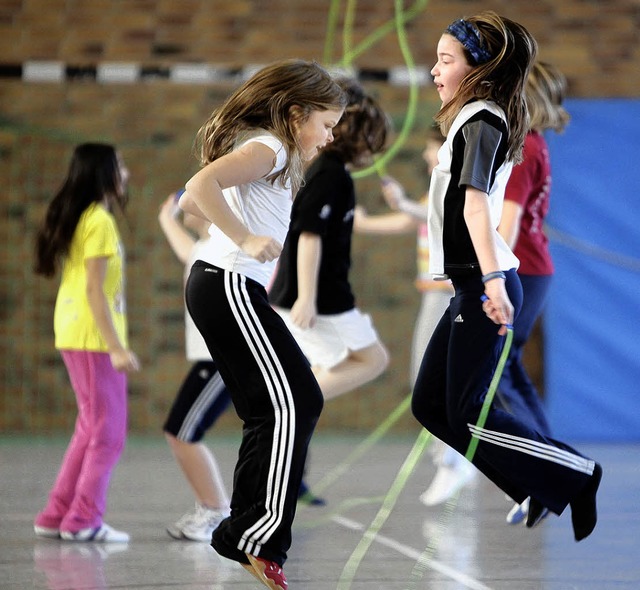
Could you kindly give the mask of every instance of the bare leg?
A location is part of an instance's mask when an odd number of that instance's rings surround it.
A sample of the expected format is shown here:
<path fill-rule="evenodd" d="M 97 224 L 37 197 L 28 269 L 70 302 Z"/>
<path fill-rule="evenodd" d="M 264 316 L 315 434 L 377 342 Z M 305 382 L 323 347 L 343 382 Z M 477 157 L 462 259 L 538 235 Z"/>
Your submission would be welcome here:
<path fill-rule="evenodd" d="M 331 369 L 325 369 L 314 366 L 313 371 L 317 379 L 325 399 L 328 400 L 353 390 L 377 377 L 388 367 L 389 357 L 387 350 L 379 341 L 361 350 L 351 351 L 346 359 Z"/>
<path fill-rule="evenodd" d="M 189 443 L 179 440 L 170 434 L 165 433 L 165 437 L 199 504 L 208 508 L 226 512 L 229 508 L 229 499 L 217 462 L 208 447 L 202 443 Z"/>

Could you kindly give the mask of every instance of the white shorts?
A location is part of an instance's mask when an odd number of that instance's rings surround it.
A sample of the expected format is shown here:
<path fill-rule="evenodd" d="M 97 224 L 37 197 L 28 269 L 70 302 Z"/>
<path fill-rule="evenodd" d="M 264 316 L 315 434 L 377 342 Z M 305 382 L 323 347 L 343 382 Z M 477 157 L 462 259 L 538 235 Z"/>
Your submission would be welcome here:
<path fill-rule="evenodd" d="M 314 326 L 307 329 L 302 329 L 292 323 L 289 309 L 274 307 L 284 321 L 312 366 L 317 366 L 327 370 L 331 369 L 347 358 L 349 351 L 357 351 L 368 347 L 378 342 L 378 337 L 369 315 L 362 313 L 356 308 L 340 314 L 316 316 Z"/>

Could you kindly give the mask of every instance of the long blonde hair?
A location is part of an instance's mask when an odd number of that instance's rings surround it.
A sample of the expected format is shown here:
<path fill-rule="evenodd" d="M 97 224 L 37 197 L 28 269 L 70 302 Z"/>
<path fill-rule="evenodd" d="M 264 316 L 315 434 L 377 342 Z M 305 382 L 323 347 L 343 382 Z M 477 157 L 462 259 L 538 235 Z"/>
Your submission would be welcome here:
<path fill-rule="evenodd" d="M 492 11 L 486 11 L 476 16 L 465 18 L 477 31 L 481 42 L 492 58 L 478 66 L 465 47 L 464 51 L 467 61 L 473 68 L 464 78 L 450 101 L 442 107 L 435 117 L 435 121 L 440 125 L 443 134 L 447 134 L 454 120 L 464 105 L 472 99 L 489 100 L 499 105 L 505 111 L 509 132 L 507 158 L 517 163 L 521 161 L 523 144 L 529 127 L 528 114 L 524 89 L 528 74 L 537 53 L 537 42 L 523 26 Z"/>
<path fill-rule="evenodd" d="M 538 61 L 533 66 L 528 77 L 526 87 L 526 97 L 530 118 L 530 128 L 540 132 L 550 129 L 558 133 L 563 132 L 571 117 L 563 106 L 567 88 L 567 82 L 565 76 L 554 66 L 546 62 Z"/>
<path fill-rule="evenodd" d="M 266 179 L 272 182 L 279 180 L 284 183 L 290 181 L 294 191 L 302 181 L 304 173 L 304 163 L 301 151 L 296 139 L 295 126 L 305 122 L 313 111 L 340 110 L 347 104 L 344 92 L 327 71 L 315 62 L 293 59 L 276 62 L 261 69 L 246 81 L 217 108 L 196 134 L 196 152 L 203 166 L 232 151 L 236 141 L 243 132 L 254 129 L 263 129 L 274 134 L 284 145 L 288 156 L 286 166 Z"/>

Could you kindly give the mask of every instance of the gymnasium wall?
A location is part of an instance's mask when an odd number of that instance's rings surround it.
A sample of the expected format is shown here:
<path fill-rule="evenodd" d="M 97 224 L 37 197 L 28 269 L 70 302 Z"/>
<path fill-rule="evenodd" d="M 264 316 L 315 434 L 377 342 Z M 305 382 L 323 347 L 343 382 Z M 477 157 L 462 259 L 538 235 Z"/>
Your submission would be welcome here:
<path fill-rule="evenodd" d="M 549 230 L 556 272 L 545 317 L 545 364 L 547 403 L 553 430 L 561 438 L 596 440 L 634 441 L 640 439 L 640 345 L 638 339 L 640 324 L 640 215 L 638 208 L 638 167 L 640 127 L 640 100 L 572 99 L 566 104 L 572 115 L 572 121 L 563 136 L 549 136 L 554 172 Z"/>
<path fill-rule="evenodd" d="M 420 156 L 423 134 L 439 104 L 428 74 L 441 30 L 455 18 L 492 8 L 525 24 L 540 42 L 541 56 L 559 66 L 569 78 L 572 98 L 634 97 L 640 87 L 638 67 L 638 4 L 633 0 L 488 0 L 417 0 L 413 2 L 276 0 L 14 0 L 0 3 L 0 251 L 0 431 L 41 432 L 68 431 L 75 417 L 75 406 L 62 363 L 53 348 L 52 313 L 57 283 L 36 278 L 31 271 L 33 235 L 46 205 L 64 175 L 73 146 L 88 139 L 115 142 L 132 172 L 130 208 L 120 224 L 128 254 L 127 276 L 132 348 L 140 355 L 144 369 L 130 381 L 130 425 L 133 432 L 158 432 L 187 365 L 183 355 L 181 266 L 173 256 L 156 222 L 160 203 L 196 170 L 191 148 L 194 134 L 212 109 L 256 66 L 284 57 L 302 57 L 354 72 L 388 109 L 398 134 L 388 172 L 403 180 L 410 194 L 421 195 L 427 181 Z M 419 300 L 414 288 L 415 238 L 411 235 L 385 239 L 355 236 L 353 259 L 353 280 L 359 306 L 370 313 L 393 358 L 389 370 L 373 384 L 327 405 L 319 426 L 324 429 L 372 429 L 408 395 L 407 375 L 411 334 Z M 385 210 L 374 175 L 357 180 L 360 203 L 373 213 Z M 539 330 L 527 350 L 527 364 L 542 390 L 543 350 Z M 405 414 L 395 429 L 415 429 L 415 421 Z M 220 427 L 236 428 L 236 419 L 231 411 Z"/>

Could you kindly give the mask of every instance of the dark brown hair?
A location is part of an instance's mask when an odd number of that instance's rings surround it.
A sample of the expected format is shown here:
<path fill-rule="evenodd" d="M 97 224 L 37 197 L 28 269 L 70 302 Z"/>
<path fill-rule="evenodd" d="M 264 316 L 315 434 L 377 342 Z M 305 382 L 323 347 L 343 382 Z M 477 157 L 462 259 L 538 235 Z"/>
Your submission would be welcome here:
<path fill-rule="evenodd" d="M 126 207 L 127 196 L 123 186 L 116 150 L 112 145 L 97 143 L 86 143 L 77 146 L 74 151 L 66 178 L 49 205 L 42 225 L 38 231 L 36 238 L 34 272 L 48 277 L 54 276 L 62 258 L 68 254 L 73 236 L 82 213 L 93 203 L 102 201 L 106 198 L 123 209 Z"/>
<path fill-rule="evenodd" d="M 346 164 L 354 164 L 358 165 L 363 156 L 369 156 L 380 153 L 386 148 L 388 135 L 390 131 L 390 122 L 388 117 L 377 101 L 365 91 L 358 81 L 352 78 L 340 78 L 336 80 L 347 96 L 347 106 L 338 124 L 333 130 L 334 140 L 326 146 L 323 150 L 337 155 Z"/>

